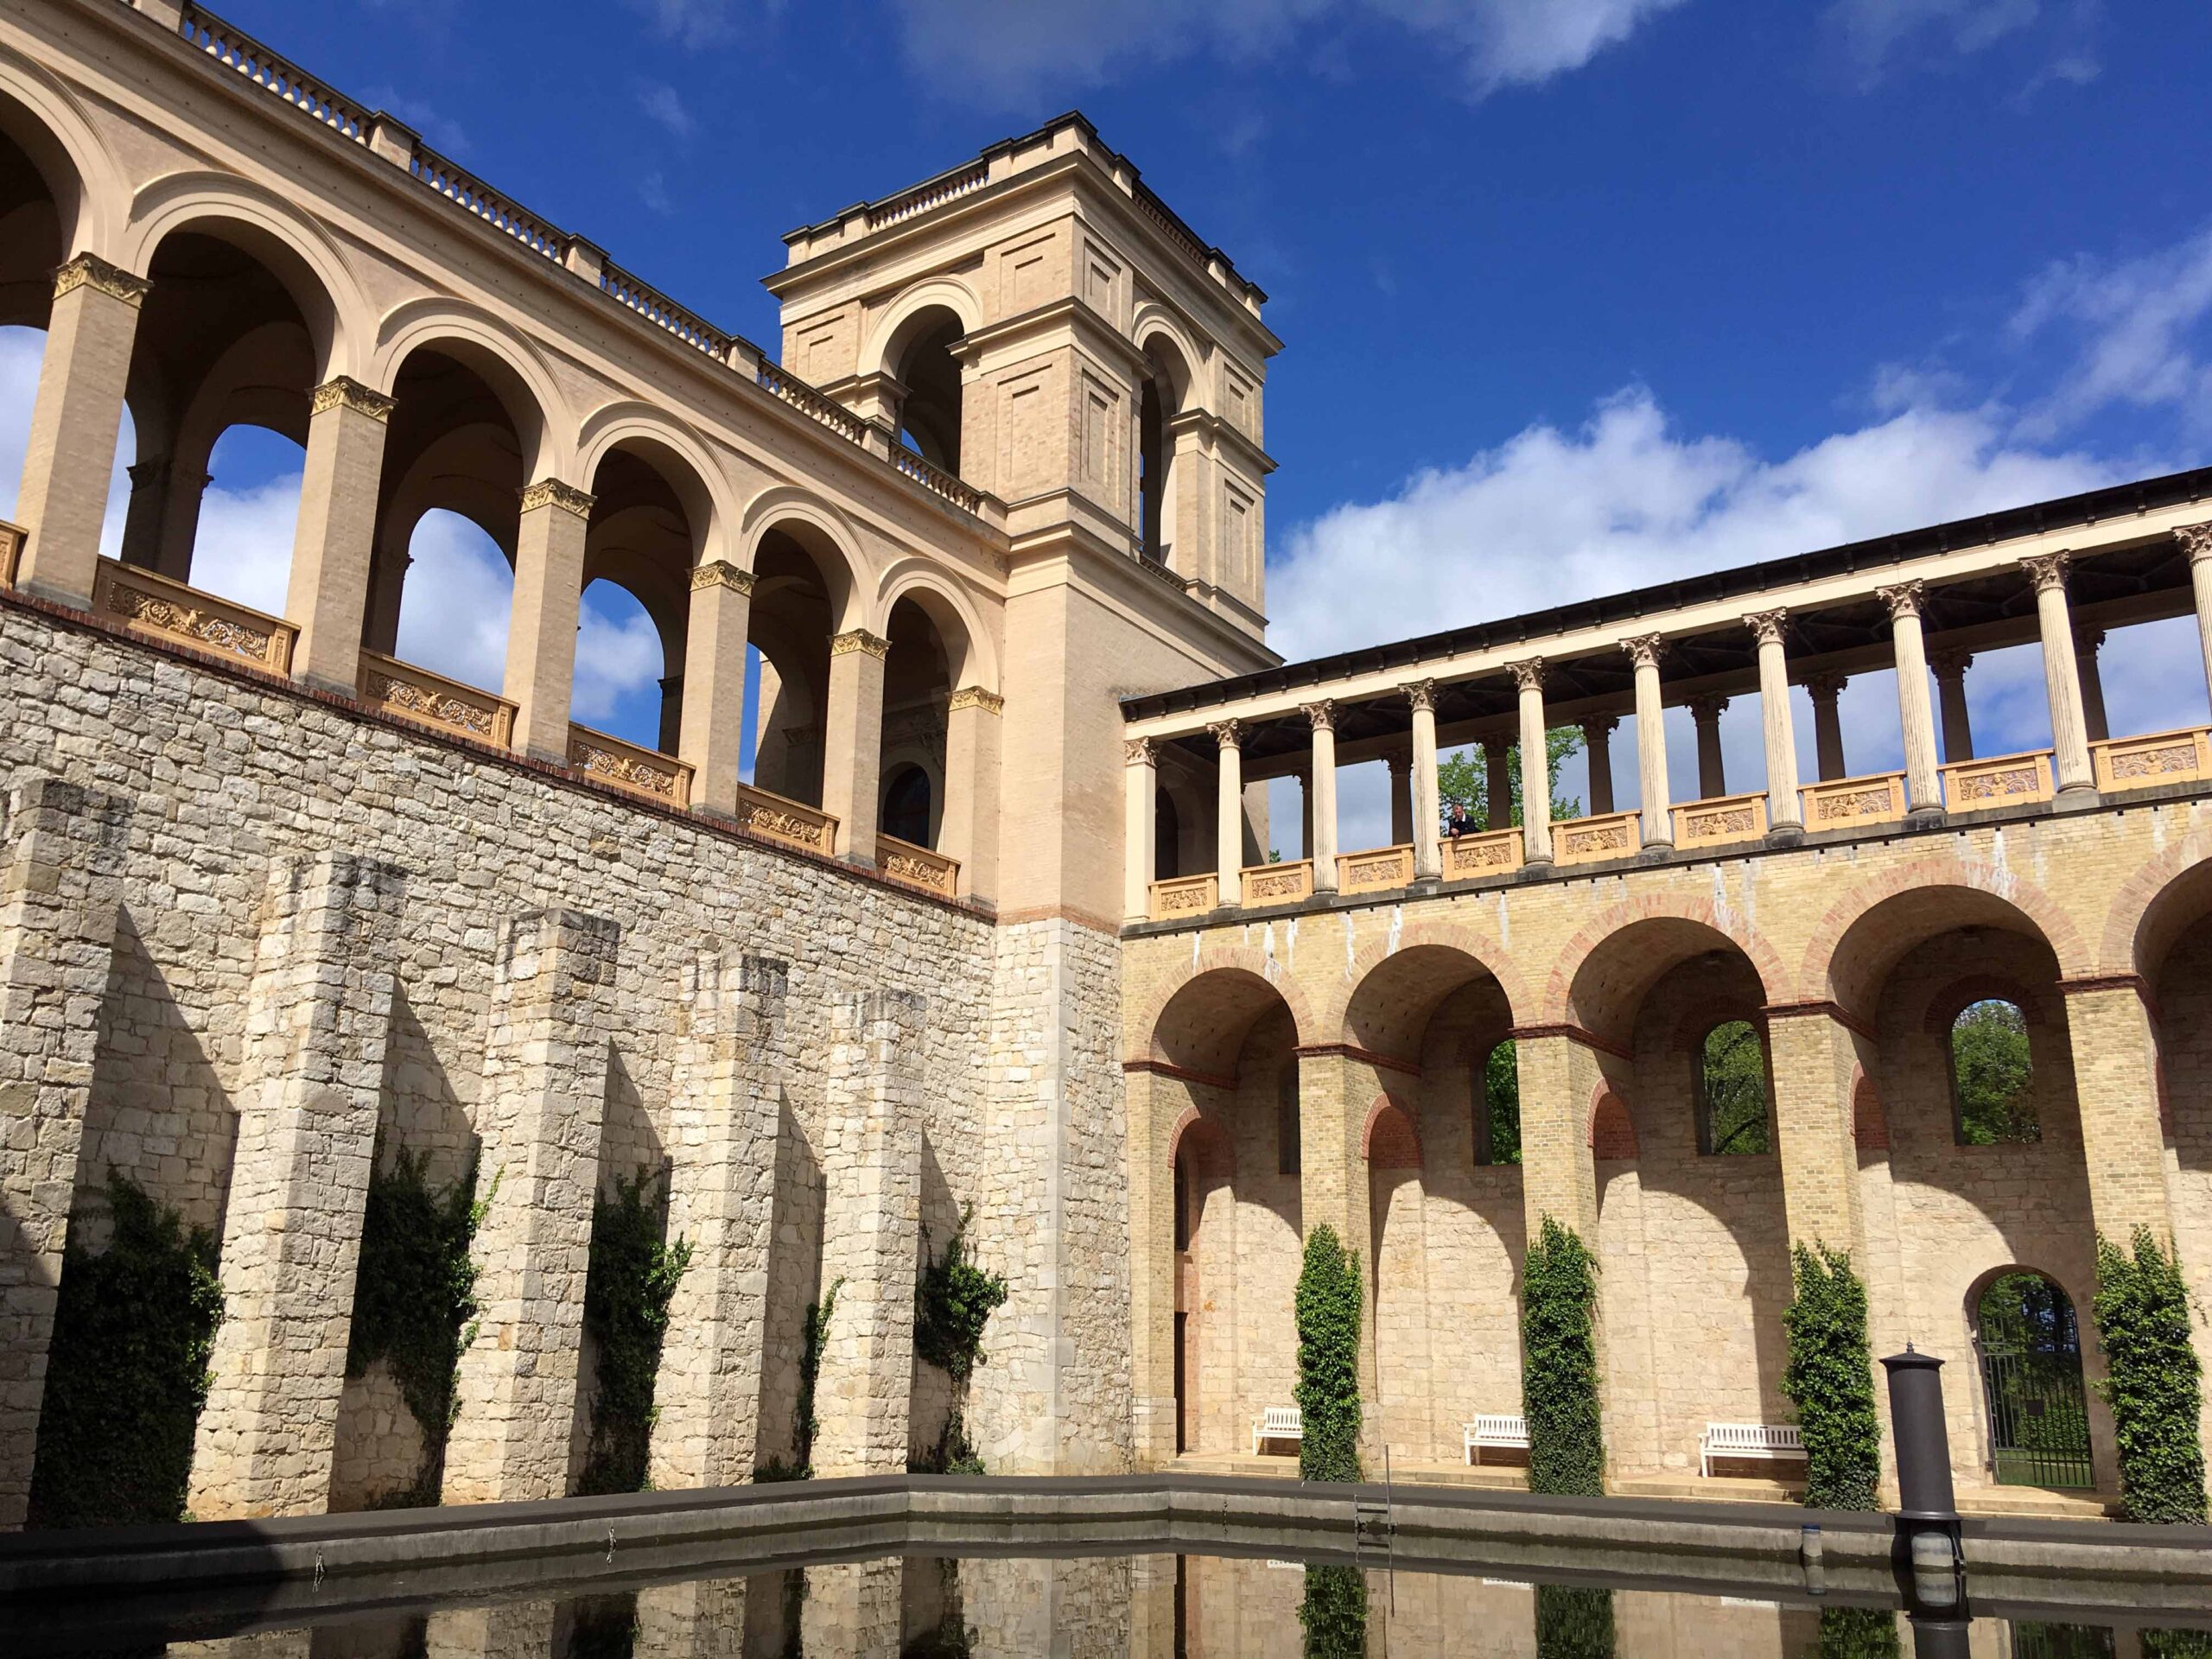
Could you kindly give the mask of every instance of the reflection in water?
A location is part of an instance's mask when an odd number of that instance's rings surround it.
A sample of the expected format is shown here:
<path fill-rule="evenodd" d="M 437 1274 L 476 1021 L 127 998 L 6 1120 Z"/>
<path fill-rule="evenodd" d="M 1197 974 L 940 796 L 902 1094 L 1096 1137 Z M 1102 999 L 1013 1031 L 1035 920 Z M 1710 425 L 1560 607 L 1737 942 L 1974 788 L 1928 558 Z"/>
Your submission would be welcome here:
<path fill-rule="evenodd" d="M 346 1591 L 355 1603 L 308 1617 L 263 1615 L 264 1630 L 210 1635 L 212 1614 L 180 1598 L 155 1613 L 120 1615 L 152 1634 L 120 1640 L 88 1632 L 119 1629 L 112 1603 L 69 1610 L 22 1651 L 125 1659 L 966 1659 L 967 1656 L 1071 1655 L 1071 1659 L 1219 1659 L 1251 1655 L 1300 1659 L 1409 1659 L 1470 1654 L 1520 1659 L 2212 1659 L 2212 1615 L 2133 1611 L 2121 1625 L 1923 1614 L 1777 1591 L 1775 1599 L 1649 1587 L 1655 1580 L 1535 1584 L 1468 1571 L 1393 1573 L 1368 1565 L 1217 1556 L 1065 1557 L 884 1557 L 685 1580 L 562 1580 L 581 1594 L 423 1605 L 400 1585 Z M 2129 1591 L 2099 1605 L 2130 1607 Z"/>

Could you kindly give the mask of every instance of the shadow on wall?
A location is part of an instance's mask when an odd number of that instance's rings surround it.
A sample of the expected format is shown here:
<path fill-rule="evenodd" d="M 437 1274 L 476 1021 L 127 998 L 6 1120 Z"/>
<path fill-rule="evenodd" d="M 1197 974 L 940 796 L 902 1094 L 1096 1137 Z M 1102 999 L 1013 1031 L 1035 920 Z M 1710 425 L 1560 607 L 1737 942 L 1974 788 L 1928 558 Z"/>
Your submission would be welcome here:
<path fill-rule="evenodd" d="M 810 1448 L 803 1446 L 800 1421 L 801 1365 L 809 1311 L 821 1295 L 825 1182 L 821 1166 L 786 1093 L 781 1101 L 775 1161 L 774 1199 L 768 1261 L 765 1341 L 763 1345 L 756 1463 L 760 1468 L 802 1462 Z"/>

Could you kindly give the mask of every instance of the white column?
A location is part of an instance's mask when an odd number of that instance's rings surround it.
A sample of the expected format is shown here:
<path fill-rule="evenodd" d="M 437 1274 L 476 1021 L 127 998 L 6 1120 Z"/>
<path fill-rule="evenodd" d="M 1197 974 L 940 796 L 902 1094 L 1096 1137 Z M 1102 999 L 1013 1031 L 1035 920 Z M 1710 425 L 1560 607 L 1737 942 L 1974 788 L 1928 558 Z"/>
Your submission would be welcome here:
<path fill-rule="evenodd" d="M 1969 709 L 1963 679 L 1974 658 L 1971 652 L 1956 647 L 1939 648 L 1928 652 L 1929 663 L 1936 680 L 1940 709 L 1942 760 L 1948 765 L 1974 759 Z"/>
<path fill-rule="evenodd" d="M 1440 817 L 1433 680 L 1422 680 L 1402 688 L 1412 706 L 1413 762 L 1412 783 L 1414 872 L 1415 880 L 1440 878 Z"/>
<path fill-rule="evenodd" d="M 1729 697 L 1710 695 L 1692 698 L 1688 703 L 1695 730 L 1700 798 L 1710 800 L 1726 796 L 1727 791 L 1724 754 L 1718 722 L 1729 704 Z"/>
<path fill-rule="evenodd" d="M 1648 849 L 1672 848 L 1669 791 L 1658 656 L 1662 644 L 1656 634 L 1624 639 L 1622 648 L 1630 655 L 1634 667 L 1637 736 L 1637 740 L 1642 845 Z"/>
<path fill-rule="evenodd" d="M 1783 634 L 1789 615 L 1785 609 L 1750 614 L 1745 619 L 1757 637 L 1765 761 L 1770 830 L 1801 829 L 1802 821 Z"/>
<path fill-rule="evenodd" d="M 1132 924 L 1149 919 L 1149 888 L 1157 863 L 1156 752 L 1152 739 L 1133 739 L 1125 741 L 1125 921 Z"/>
<path fill-rule="evenodd" d="M 1811 698 L 1815 715 L 1816 762 L 1818 780 L 1824 782 L 1838 780 L 1848 776 L 1840 714 L 1840 696 L 1848 683 L 1847 675 L 1826 672 L 1808 675 L 1803 682 Z"/>
<path fill-rule="evenodd" d="M 1309 792 L 1312 838 L 1308 850 L 1313 862 L 1313 883 L 1317 892 L 1336 892 L 1338 886 L 1337 862 L 1338 842 L 1338 786 L 1334 725 L 1336 704 L 1325 700 L 1302 707 L 1313 727 Z"/>
<path fill-rule="evenodd" d="M 1548 865 L 1552 861 L 1550 827 L 1550 786 L 1546 726 L 1542 696 L 1544 662 L 1539 658 L 1505 665 L 1515 680 L 1519 695 L 1520 753 L 1525 865 Z"/>
<path fill-rule="evenodd" d="M 2175 532 L 2189 558 L 2202 655 L 2209 692 L 2212 694 L 2212 521 L 2201 524 L 2184 527 Z"/>
<path fill-rule="evenodd" d="M 1940 812 L 1943 805 L 1936 758 L 1936 731 L 1928 687 L 1928 671 L 1922 611 L 1925 597 L 1924 582 L 1915 580 L 1877 589 L 1877 595 L 1890 609 L 1906 772 L 1908 813 Z"/>
<path fill-rule="evenodd" d="M 2070 551 L 2063 551 L 2026 558 L 2021 562 L 2035 588 L 2053 741 L 2056 779 L 2059 796 L 2077 796 L 2094 791 L 2065 582 L 2071 558 Z"/>
<path fill-rule="evenodd" d="M 1241 870 L 1243 867 L 1243 817 L 1241 760 L 1242 722 L 1234 720 L 1210 724 L 1208 729 L 1216 737 L 1218 749 L 1217 830 L 1217 902 L 1223 907 L 1241 906 Z"/>
<path fill-rule="evenodd" d="M 1615 810 L 1610 739 L 1618 724 L 1617 717 L 1608 715 L 1588 718 L 1580 722 L 1585 743 L 1590 798 L 1588 814 L 1594 817 L 1611 816 Z"/>
<path fill-rule="evenodd" d="M 2110 734 L 2099 665 L 2099 653 L 2107 636 L 2102 629 L 2078 626 L 2075 631 L 2075 658 L 2083 704 L 2086 736 L 2091 743 L 2108 740 Z"/>

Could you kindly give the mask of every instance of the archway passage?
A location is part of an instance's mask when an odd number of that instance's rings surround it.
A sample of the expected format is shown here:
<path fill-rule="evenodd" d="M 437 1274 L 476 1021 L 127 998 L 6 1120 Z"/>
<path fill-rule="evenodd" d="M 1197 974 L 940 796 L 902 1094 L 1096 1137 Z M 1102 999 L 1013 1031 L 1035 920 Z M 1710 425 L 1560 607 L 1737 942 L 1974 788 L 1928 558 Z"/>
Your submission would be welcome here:
<path fill-rule="evenodd" d="M 1141 556 L 1162 567 L 1172 564 L 1175 541 L 1174 438 L 1170 424 L 1184 406 L 1189 389 L 1189 368 L 1177 347 L 1164 334 L 1155 334 L 1143 344 L 1148 370 L 1141 389 L 1137 512 Z"/>
<path fill-rule="evenodd" d="M 932 849 L 938 845 L 947 779 L 948 709 L 953 671 L 946 639 L 923 605 L 910 596 L 893 605 L 889 618 L 884 679 L 880 766 L 881 789 L 880 833 L 911 844 Z"/>
<path fill-rule="evenodd" d="M 763 790 L 816 807 L 823 804 L 824 747 L 830 677 L 830 643 L 844 611 L 848 582 L 840 555 L 813 526 L 795 521 L 768 531 L 761 538 L 755 556 L 748 641 L 758 655 L 758 686 L 753 720 L 754 784 Z"/>
<path fill-rule="evenodd" d="M 887 359 L 893 376 L 906 389 L 900 410 L 901 438 L 926 461 L 949 473 L 959 474 L 962 457 L 962 374 L 952 349 L 965 331 L 958 316 L 946 307 L 931 306 L 919 309 L 906 326 Z"/>
<path fill-rule="evenodd" d="M 1999 1484 L 2091 1490 L 2095 1484 L 2078 1325 L 2073 1303 L 2056 1282 L 2040 1273 L 2023 1269 L 2003 1272 L 1990 1281 L 1974 1305 L 1975 1341 L 1987 1419 L 1992 1475 Z"/>
<path fill-rule="evenodd" d="M 640 746 L 672 756 L 677 753 L 683 721 L 692 571 L 698 561 L 709 513 L 703 488 L 684 463 L 658 445 L 632 440 L 614 447 L 599 463 L 589 487 L 594 503 L 587 533 L 582 624 L 578 639 L 575 683 L 576 719 Z M 601 582 L 621 591 L 634 605 L 594 603 L 592 588 Z"/>

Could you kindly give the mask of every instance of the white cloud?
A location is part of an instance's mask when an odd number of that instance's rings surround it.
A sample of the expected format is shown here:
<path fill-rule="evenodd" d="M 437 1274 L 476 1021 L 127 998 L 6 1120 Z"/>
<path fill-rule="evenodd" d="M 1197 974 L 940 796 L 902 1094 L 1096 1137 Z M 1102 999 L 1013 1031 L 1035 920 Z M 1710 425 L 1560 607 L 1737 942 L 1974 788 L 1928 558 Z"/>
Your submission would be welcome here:
<path fill-rule="evenodd" d="M 572 706 L 576 718 L 652 747 L 658 736 L 658 682 L 665 671 L 659 632 L 640 605 L 625 591 L 598 582 L 585 592 L 582 601 Z M 651 691 L 649 711 L 624 703 Z M 609 725 L 620 715 L 631 716 L 626 725 Z M 640 719 L 648 714 L 651 721 L 640 729 Z"/>
<path fill-rule="evenodd" d="M 658 170 L 652 170 L 644 175 L 639 182 L 639 198 L 644 206 L 657 214 L 668 217 L 675 213 L 676 206 L 668 191 L 664 174 Z"/>
<path fill-rule="evenodd" d="M 695 126 L 693 118 L 676 89 L 665 83 L 641 81 L 637 89 L 639 106 L 648 118 L 664 128 L 674 137 L 683 139 L 691 135 Z"/>
<path fill-rule="evenodd" d="M 729 39 L 735 29 L 734 0 L 625 0 L 631 9 L 644 15 L 656 32 L 688 47 L 697 47 Z"/>
<path fill-rule="evenodd" d="M 2089 45 L 2100 17 L 2101 0 L 1834 0 L 1827 17 L 1841 39 L 1845 53 L 1863 83 L 1872 85 L 1894 68 L 1937 67 L 1986 51 L 2003 41 L 2018 40 L 2047 43 L 2052 54 L 2047 65 L 2031 77 L 2018 96 L 2024 99 L 2050 83 L 2084 84 L 2101 73 L 2101 66 Z"/>
<path fill-rule="evenodd" d="M 2010 326 L 2016 341 L 2028 342 L 2057 334 L 2079 339 L 2076 359 L 2047 397 L 2029 408 L 2021 426 L 2029 435 L 2046 436 L 2073 426 L 2113 405 L 2175 408 L 2196 432 L 2212 429 L 2212 227 L 2167 249 L 2117 262 L 2082 257 L 2055 263 L 2031 283 Z"/>

